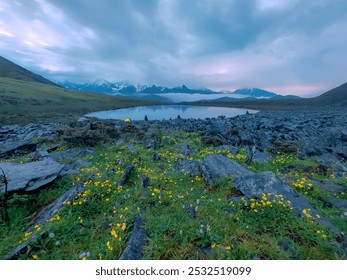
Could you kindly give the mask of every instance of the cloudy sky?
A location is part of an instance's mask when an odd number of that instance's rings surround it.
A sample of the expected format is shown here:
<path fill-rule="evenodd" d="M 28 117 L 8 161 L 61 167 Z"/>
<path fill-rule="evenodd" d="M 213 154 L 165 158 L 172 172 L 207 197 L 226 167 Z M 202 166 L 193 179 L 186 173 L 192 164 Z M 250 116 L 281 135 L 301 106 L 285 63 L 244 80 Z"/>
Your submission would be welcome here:
<path fill-rule="evenodd" d="M 347 0 L 144 0 L 97 0 L 0 0 L 0 55 L 50 79 L 82 82 L 104 79 L 112 81 L 128 80 L 135 83 L 174 86 L 183 84 L 195 88 L 206 87 L 217 90 L 230 90 L 242 87 L 258 87 L 284 94 L 297 94 L 303 96 L 316 95 L 347 81 L 346 69 L 347 61 Z"/>

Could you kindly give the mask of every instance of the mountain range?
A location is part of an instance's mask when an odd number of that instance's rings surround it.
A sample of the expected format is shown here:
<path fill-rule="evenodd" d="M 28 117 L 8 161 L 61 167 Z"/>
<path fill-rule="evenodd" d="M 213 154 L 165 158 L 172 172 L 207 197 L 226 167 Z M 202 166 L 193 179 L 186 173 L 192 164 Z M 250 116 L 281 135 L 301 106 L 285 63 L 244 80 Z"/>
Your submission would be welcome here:
<path fill-rule="evenodd" d="M 185 85 L 174 87 L 166 87 L 155 85 L 137 85 L 127 81 L 115 82 L 111 82 L 104 80 L 97 80 L 97 81 L 80 84 L 68 82 L 56 82 L 61 86 L 71 90 L 86 91 L 90 92 L 117 95 L 131 96 L 135 98 L 144 99 L 178 102 L 185 101 L 211 101 L 216 100 L 221 101 L 225 101 L 259 99 L 280 99 L 284 98 L 291 99 L 300 97 L 292 95 L 288 96 L 283 96 L 272 92 L 257 88 L 243 88 L 232 91 L 214 91 L 206 88 L 198 89 L 193 89 L 189 88 Z"/>

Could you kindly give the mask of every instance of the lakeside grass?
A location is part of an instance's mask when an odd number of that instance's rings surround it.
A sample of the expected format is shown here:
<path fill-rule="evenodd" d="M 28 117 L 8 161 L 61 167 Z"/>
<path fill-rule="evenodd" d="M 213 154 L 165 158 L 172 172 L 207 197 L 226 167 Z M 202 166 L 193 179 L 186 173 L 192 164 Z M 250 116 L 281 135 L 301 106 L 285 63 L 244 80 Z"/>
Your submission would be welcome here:
<path fill-rule="evenodd" d="M 76 116 L 96 111 L 115 109 L 138 106 L 153 105 L 154 102 L 143 101 L 130 98 L 112 96 L 104 94 L 98 94 L 75 91 L 68 90 L 60 87 L 34 82 L 18 80 L 0 77 L 0 125 L 11 124 L 22 124 L 54 121 L 66 119 L 72 116 Z"/>
<path fill-rule="evenodd" d="M 265 164 L 254 163 L 250 166 L 245 165 L 245 153 L 241 148 L 235 156 L 227 150 L 217 150 L 211 146 L 202 144 L 198 133 L 172 132 L 159 132 L 161 146 L 158 150 L 146 149 L 143 142 L 131 137 L 105 147 L 99 146 L 95 154 L 88 159 L 93 165 L 82 169 L 80 175 L 57 181 L 51 186 L 36 193 L 12 197 L 10 201 L 10 226 L 0 225 L 0 256 L 2 257 L 21 242 L 34 235 L 39 235 L 43 230 L 53 234 L 45 239 L 40 237 L 31 245 L 28 253 L 21 255 L 19 259 L 78 259 L 83 252 L 90 252 L 88 259 L 118 259 L 129 241 L 136 216 L 141 215 L 150 240 L 143 250 L 145 259 L 329 259 L 344 259 L 343 254 L 336 245 L 333 233 L 315 222 L 307 216 L 299 217 L 293 211 L 290 203 L 278 196 L 272 199 L 265 193 L 261 200 L 243 200 L 228 204 L 226 200 L 237 192 L 233 186 L 233 178 L 223 178 L 208 187 L 202 178 L 172 170 L 180 157 L 189 160 L 200 160 L 210 154 L 220 154 L 232 159 L 255 172 L 271 170 L 306 197 L 327 218 L 340 230 L 346 232 L 347 228 L 339 209 L 325 206 L 321 201 L 328 200 L 331 195 L 312 182 L 317 179 L 323 182 L 334 179 L 328 174 L 321 174 L 311 159 L 299 160 L 296 155 L 286 154 L 275 155 Z M 26 232 L 34 213 L 79 181 L 84 181 L 85 190 L 42 226 L 37 226 L 34 232 Z M 118 183 L 126 167 L 133 163 L 135 167 L 127 183 L 120 187 Z M 176 148 L 179 143 L 188 143 L 192 151 L 192 156 L 186 157 Z M 298 166 L 311 166 L 312 170 L 308 173 L 290 169 L 284 173 L 285 167 Z M 144 195 L 139 179 L 146 175 L 151 181 Z M 334 181 L 346 189 L 347 185 L 347 177 Z M 333 196 L 337 199 L 346 199 L 346 191 Z M 132 142 L 138 151 L 130 153 L 128 146 Z M 188 213 L 194 208 L 196 217 L 192 218 Z M 162 159 L 153 162 L 154 152 Z"/>

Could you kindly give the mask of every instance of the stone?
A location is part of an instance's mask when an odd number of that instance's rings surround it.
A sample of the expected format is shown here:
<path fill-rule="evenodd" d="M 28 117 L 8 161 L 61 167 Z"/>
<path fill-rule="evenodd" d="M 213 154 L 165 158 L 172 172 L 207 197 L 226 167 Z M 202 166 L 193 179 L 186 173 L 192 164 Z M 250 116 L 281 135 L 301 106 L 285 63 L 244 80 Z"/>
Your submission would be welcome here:
<path fill-rule="evenodd" d="M 341 132 L 341 140 L 345 142 L 347 142 L 347 129 L 343 129 Z"/>
<path fill-rule="evenodd" d="M 253 172 L 248 170 L 234 161 L 226 157 L 220 155 L 216 155 L 212 154 L 205 157 L 201 164 L 202 174 L 205 180 L 208 184 L 212 184 L 214 180 L 221 177 L 232 176 L 238 177 L 240 176 L 244 176 L 253 174 Z"/>
<path fill-rule="evenodd" d="M 254 155 L 253 156 L 253 160 L 258 163 L 267 163 L 269 161 L 270 155 L 268 153 L 264 152 L 262 152 L 256 151 Z"/>
<path fill-rule="evenodd" d="M 42 210 L 39 214 L 37 214 L 35 219 L 32 224 L 33 224 L 27 231 L 32 233 L 36 227 L 33 225 L 40 225 L 42 226 L 45 222 L 51 218 L 64 206 L 64 202 L 73 200 L 75 196 L 83 192 L 84 190 L 83 182 L 80 182 L 68 190 L 61 196 L 49 205 Z M 28 249 L 31 244 L 37 240 L 37 236 L 33 236 L 28 240 L 18 246 L 11 252 L 4 257 L 5 260 L 11 260 L 18 259 L 19 256 L 28 252 Z M 47 234 L 49 233 L 43 229 L 40 233 L 41 238 L 55 238 L 54 233 Z M 59 240 L 55 243 L 57 247 L 61 244 Z M 91 179 L 89 177 L 87 180 Z"/>
<path fill-rule="evenodd" d="M 27 141 L 20 141 L 16 142 L 11 142 L 1 143 L 0 158 L 8 158 L 12 156 L 18 156 L 22 155 L 27 154 L 36 150 L 38 144 L 36 143 L 31 143 Z"/>
<path fill-rule="evenodd" d="M 340 231 L 327 220 L 302 196 L 296 191 L 289 186 L 282 182 L 279 177 L 272 172 L 262 172 L 238 178 L 234 182 L 234 186 L 238 189 L 249 199 L 254 198 L 261 199 L 263 193 L 267 194 L 270 193 L 274 195 L 282 195 L 285 200 L 291 201 L 291 205 L 298 215 L 302 215 L 302 211 L 305 209 L 311 209 L 309 212 L 313 219 L 323 225 L 328 227 L 338 235 Z M 317 215 L 320 217 L 322 218 L 318 218 Z"/>
<path fill-rule="evenodd" d="M 128 147 L 129 151 L 133 153 L 137 153 L 138 151 L 134 144 L 132 143 L 128 145 Z"/>
<path fill-rule="evenodd" d="M 192 153 L 192 152 L 188 144 L 186 143 L 181 143 L 177 145 L 176 145 L 174 149 L 178 152 L 182 154 L 187 157 L 189 157 Z"/>
<path fill-rule="evenodd" d="M 144 175 L 140 174 L 140 188 L 144 190 L 148 190 L 147 189 L 150 184 L 150 179 L 146 176 L 142 176 Z"/>
<path fill-rule="evenodd" d="M 90 156 L 94 154 L 95 150 L 94 148 L 87 147 L 85 148 L 75 148 L 63 151 L 57 151 L 53 153 L 50 154 L 50 157 L 55 160 L 60 161 L 66 160 L 70 160 L 83 157 Z"/>
<path fill-rule="evenodd" d="M 194 177 L 197 176 L 201 176 L 201 164 L 199 161 L 193 160 L 183 160 L 181 161 L 175 165 L 174 170 L 176 170 L 178 172 L 184 173 L 188 173 L 192 176 Z"/>
<path fill-rule="evenodd" d="M 81 172 L 77 169 L 84 167 L 88 167 L 92 164 L 91 163 L 86 161 L 80 160 L 76 160 L 76 161 L 65 165 L 58 175 L 59 178 L 62 177 L 69 175 L 76 175 L 80 173 Z"/>
<path fill-rule="evenodd" d="M 147 244 L 148 240 L 148 235 L 146 231 L 143 226 L 144 222 L 140 215 L 137 215 L 137 216 L 135 220 L 133 229 L 129 242 L 127 246 L 123 252 L 120 257 L 120 260 L 139 260 L 143 258 L 142 248 Z"/>
<path fill-rule="evenodd" d="M 231 154 L 236 155 L 237 152 L 239 148 L 231 145 L 222 145 L 217 147 L 216 146 L 216 150 L 228 150 Z"/>
<path fill-rule="evenodd" d="M 119 186 L 123 186 L 127 181 L 134 167 L 134 166 L 133 162 L 131 165 L 127 166 L 120 180 L 119 185 Z"/>
<path fill-rule="evenodd" d="M 45 159 L 41 161 L 33 162 L 24 164 L 6 163 L 0 163 L 0 166 L 4 171 L 8 181 L 8 192 L 20 191 L 24 191 L 26 192 L 35 190 L 51 182 L 56 179 L 61 170 L 65 166 L 51 159 Z M 0 192 L 5 192 L 1 188 Z"/>
<path fill-rule="evenodd" d="M 210 144 L 216 147 L 221 145 L 226 144 L 225 142 L 220 136 L 216 135 L 211 136 L 207 135 L 201 137 L 201 142 L 204 144 Z"/>
<path fill-rule="evenodd" d="M 29 231 L 33 231 L 34 229 L 34 225 L 43 225 L 46 221 L 50 219 L 64 206 L 64 202 L 71 201 L 79 194 L 84 192 L 84 187 L 83 182 L 79 182 L 76 184 L 68 190 L 66 191 L 58 198 L 53 202 L 47 206 L 36 215 L 33 224 L 28 230 Z"/>

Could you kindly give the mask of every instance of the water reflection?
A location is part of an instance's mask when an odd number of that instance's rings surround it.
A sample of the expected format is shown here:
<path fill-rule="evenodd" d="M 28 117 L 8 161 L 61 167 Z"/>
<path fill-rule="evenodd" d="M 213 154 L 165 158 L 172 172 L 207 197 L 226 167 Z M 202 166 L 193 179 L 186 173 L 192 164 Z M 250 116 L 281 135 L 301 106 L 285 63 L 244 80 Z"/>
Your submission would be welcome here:
<path fill-rule="evenodd" d="M 85 115 L 91 117 L 96 117 L 102 119 L 122 119 L 129 118 L 133 120 L 144 120 L 145 116 L 147 116 L 148 120 L 165 120 L 177 118 L 179 114 L 179 116 L 184 119 L 192 118 L 199 119 L 211 118 L 220 116 L 231 117 L 238 115 L 246 114 L 246 112 L 252 113 L 256 113 L 258 111 L 254 110 L 235 108 L 217 107 L 203 106 L 175 105 L 161 105 L 157 106 L 143 106 L 131 108 L 112 110 L 95 112 Z"/>

